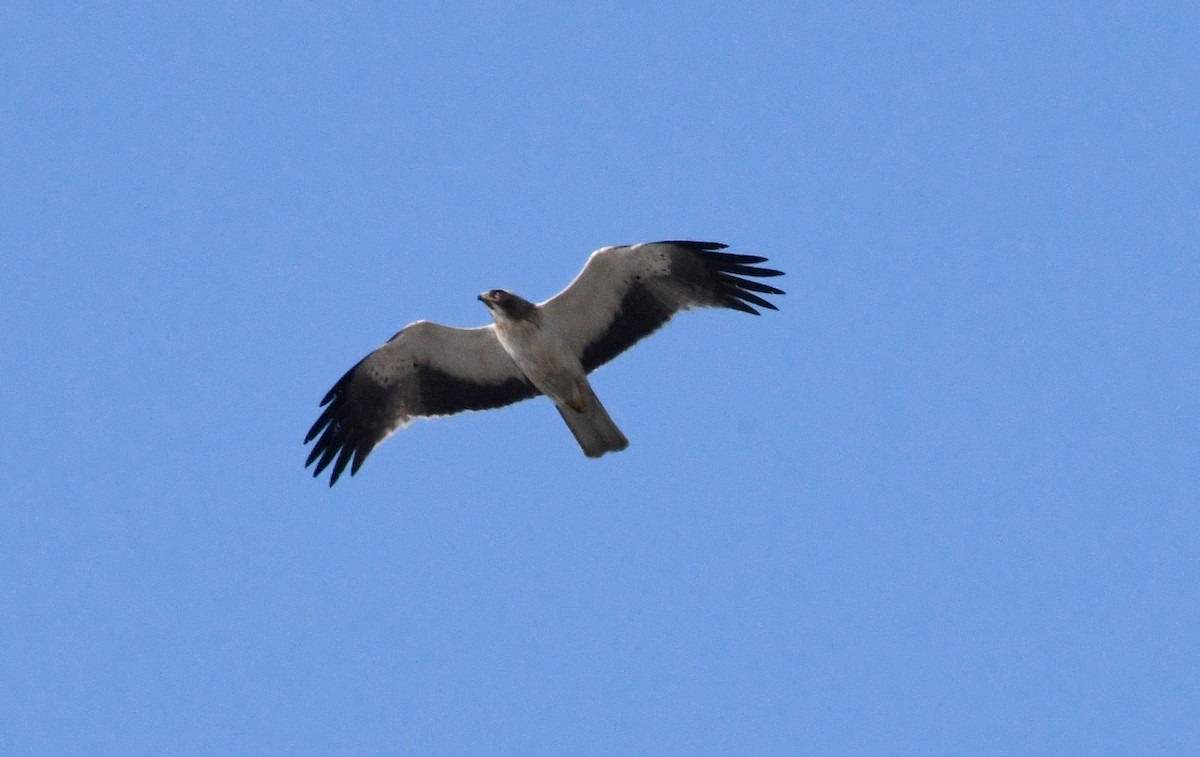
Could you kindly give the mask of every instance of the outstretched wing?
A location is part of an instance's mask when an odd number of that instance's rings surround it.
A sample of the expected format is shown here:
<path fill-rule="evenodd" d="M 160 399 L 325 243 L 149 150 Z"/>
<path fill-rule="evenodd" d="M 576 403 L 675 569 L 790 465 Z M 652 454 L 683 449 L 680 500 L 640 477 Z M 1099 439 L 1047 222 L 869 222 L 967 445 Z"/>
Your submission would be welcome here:
<path fill-rule="evenodd" d="M 498 342 L 493 326 L 470 329 L 454 328 L 420 320 L 404 328 L 385 344 L 364 358 L 335 383 L 320 403 L 325 409 L 305 436 L 305 444 L 317 439 L 308 456 L 305 467 L 315 463 L 314 478 L 332 463 L 331 487 L 349 464 L 353 476 L 374 447 L 413 418 L 495 408 L 529 398 L 539 394 Z"/>
<path fill-rule="evenodd" d="M 665 324 L 676 312 L 697 307 L 726 307 L 757 315 L 754 305 L 774 310 L 778 308 L 759 294 L 781 295 L 784 291 L 747 277 L 770 277 L 784 275 L 781 271 L 759 267 L 765 257 L 718 252 L 727 246 L 716 242 L 667 241 L 618 247 L 605 247 L 593 253 L 582 271 L 565 290 L 541 304 L 547 324 L 559 331 L 560 338 L 579 355 L 584 368 L 589 372 L 607 362 Z"/>

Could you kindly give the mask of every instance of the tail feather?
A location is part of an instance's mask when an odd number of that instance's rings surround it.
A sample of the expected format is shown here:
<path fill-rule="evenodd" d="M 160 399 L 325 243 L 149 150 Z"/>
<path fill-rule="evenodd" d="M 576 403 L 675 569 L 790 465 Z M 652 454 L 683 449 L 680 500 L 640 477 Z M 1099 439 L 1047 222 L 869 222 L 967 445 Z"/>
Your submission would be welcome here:
<path fill-rule="evenodd" d="M 578 401 L 579 411 L 568 405 L 556 403 L 557 409 L 586 455 L 595 458 L 611 451 L 619 451 L 628 447 L 628 441 L 613 421 L 586 380 L 580 381 Z"/>

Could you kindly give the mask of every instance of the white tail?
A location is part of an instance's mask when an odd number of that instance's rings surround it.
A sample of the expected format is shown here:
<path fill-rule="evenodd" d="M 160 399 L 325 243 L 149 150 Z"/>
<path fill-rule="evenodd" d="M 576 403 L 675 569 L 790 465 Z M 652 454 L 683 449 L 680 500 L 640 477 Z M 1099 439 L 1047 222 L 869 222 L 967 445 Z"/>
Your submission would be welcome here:
<path fill-rule="evenodd" d="M 578 399 L 579 410 L 569 405 L 556 404 L 559 412 L 584 452 L 589 457 L 599 457 L 608 452 L 624 450 L 628 445 L 628 440 L 612 420 L 585 378 L 580 381 L 577 395 L 573 400 Z"/>

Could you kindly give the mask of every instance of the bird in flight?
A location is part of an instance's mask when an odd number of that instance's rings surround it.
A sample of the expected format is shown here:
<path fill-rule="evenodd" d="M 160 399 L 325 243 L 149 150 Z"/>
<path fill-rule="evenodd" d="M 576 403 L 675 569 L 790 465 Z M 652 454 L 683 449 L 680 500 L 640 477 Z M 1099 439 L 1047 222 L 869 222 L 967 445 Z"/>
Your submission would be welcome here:
<path fill-rule="evenodd" d="M 305 436 L 305 445 L 316 439 L 304 466 L 315 465 L 314 478 L 331 465 L 330 487 L 349 465 L 352 476 L 378 444 L 416 418 L 501 407 L 542 394 L 550 398 L 588 458 L 625 449 L 629 444 L 590 386 L 587 375 L 661 327 L 677 312 L 697 307 L 723 307 L 758 315 L 755 305 L 777 311 L 777 307 L 761 295 L 782 295 L 784 291 L 754 279 L 784 275 L 780 271 L 759 266 L 765 257 L 722 252 L 725 244 L 693 241 L 663 241 L 595 250 L 578 276 L 562 292 L 537 305 L 501 288 L 479 294 L 495 323 L 477 328 L 455 328 L 424 320 L 414 321 L 346 372 L 321 400 L 322 412 Z"/>

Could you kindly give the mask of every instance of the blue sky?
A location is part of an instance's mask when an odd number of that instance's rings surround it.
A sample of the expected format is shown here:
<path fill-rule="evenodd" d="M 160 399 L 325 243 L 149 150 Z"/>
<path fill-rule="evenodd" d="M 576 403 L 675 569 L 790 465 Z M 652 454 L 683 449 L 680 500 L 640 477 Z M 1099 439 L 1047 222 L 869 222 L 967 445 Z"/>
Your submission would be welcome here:
<path fill-rule="evenodd" d="M 6 4 L 0 8 L 0 334 L 4 353 L 0 581 L 0 754 L 1195 754 L 1200 745 L 1200 358 L 1200 14 L 1188 3 L 645 3 L 563 4 Z M 586 460 L 547 401 L 412 425 L 331 490 L 305 473 L 301 440 L 325 391 L 344 370 L 410 320 L 486 323 L 476 292 L 502 286 L 539 300 L 559 290 L 597 246 L 665 238 L 721 240 L 787 271 L 780 313 L 690 313 L 594 376 L 595 388 L 632 443 L 622 454 Z"/>

